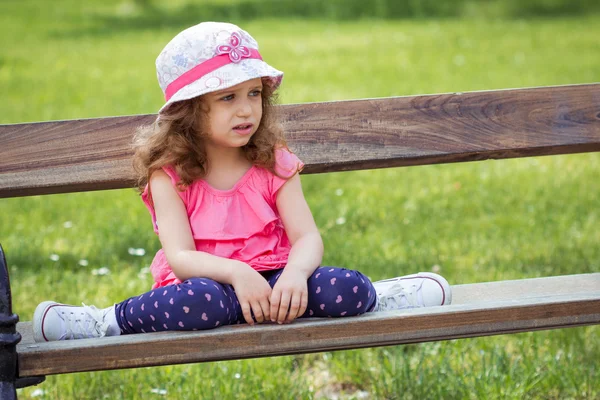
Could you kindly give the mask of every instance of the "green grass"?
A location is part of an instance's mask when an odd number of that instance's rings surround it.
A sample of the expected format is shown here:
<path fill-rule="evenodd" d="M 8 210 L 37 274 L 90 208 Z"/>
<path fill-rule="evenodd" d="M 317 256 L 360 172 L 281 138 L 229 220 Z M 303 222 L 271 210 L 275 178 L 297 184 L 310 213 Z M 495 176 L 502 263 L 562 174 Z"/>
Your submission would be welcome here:
<path fill-rule="evenodd" d="M 453 284 L 600 271 L 599 154 L 586 154 L 305 176 L 302 184 L 326 243 L 325 264 L 358 268 L 374 279 L 438 268 Z M 358 398 L 366 394 L 377 399 L 468 398 L 600 398 L 600 343 L 598 326 L 395 347 L 286 357 L 55 376 L 39 387 L 20 390 L 20 398 L 76 399 L 209 398 Z M 343 21 L 291 18 L 252 18 L 244 21 L 241 14 L 233 19 L 256 36 L 266 60 L 286 72 L 281 99 L 285 103 L 594 82 L 600 75 L 600 15 L 527 19 L 493 18 L 354 19 Z M 201 8 L 182 9 L 181 0 L 162 10 L 164 17 L 156 21 L 156 10 L 146 11 L 127 2 L 12 1 L 0 2 L 0 123 L 79 118 L 156 112 L 163 102 L 153 67 L 155 57 L 170 38 L 193 21 L 202 20 Z M 11 274 L 14 308 L 23 320 L 30 320 L 36 304 L 47 299 L 103 306 L 147 290 L 152 282 L 146 269 L 160 243 L 153 234 L 148 214 L 134 190 L 113 191 L 0 200 L 0 239 L 6 251 Z M 145 248 L 144 256 L 129 255 L 129 248 Z M 106 275 L 93 275 L 102 266 L 111 272 Z"/>

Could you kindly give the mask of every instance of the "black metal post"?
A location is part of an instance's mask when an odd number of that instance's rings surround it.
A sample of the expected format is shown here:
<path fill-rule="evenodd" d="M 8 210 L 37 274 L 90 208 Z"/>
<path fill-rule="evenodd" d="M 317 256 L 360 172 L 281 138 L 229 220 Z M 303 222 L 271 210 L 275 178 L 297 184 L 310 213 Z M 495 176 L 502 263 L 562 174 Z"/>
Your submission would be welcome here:
<path fill-rule="evenodd" d="M 12 306 L 10 284 L 8 268 L 3 250 L 0 244 L 0 398 L 5 399 L 16 399 L 16 390 L 17 360 L 16 345 L 21 339 L 21 335 L 16 332 L 16 325 L 18 321 L 18 316 L 12 313 Z"/>
<path fill-rule="evenodd" d="M 16 330 L 16 325 L 19 319 L 17 315 L 12 313 L 12 302 L 8 267 L 2 246 L 0 244 L 0 399 L 5 400 L 13 400 L 17 398 L 16 393 L 16 388 L 40 383 L 46 378 L 42 377 L 35 377 L 22 379 L 22 383 L 17 377 L 17 358 L 16 345 L 21 340 L 21 336 Z"/>

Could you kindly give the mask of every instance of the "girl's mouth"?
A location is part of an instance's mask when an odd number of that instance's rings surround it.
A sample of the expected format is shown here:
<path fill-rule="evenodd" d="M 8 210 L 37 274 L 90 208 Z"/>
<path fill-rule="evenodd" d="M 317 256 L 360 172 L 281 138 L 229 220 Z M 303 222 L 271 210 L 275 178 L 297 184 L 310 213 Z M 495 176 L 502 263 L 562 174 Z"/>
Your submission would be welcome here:
<path fill-rule="evenodd" d="M 251 133 L 253 128 L 253 124 L 249 123 L 243 123 L 245 124 L 240 124 L 235 126 L 233 129 L 235 132 L 241 135 L 246 135 Z"/>

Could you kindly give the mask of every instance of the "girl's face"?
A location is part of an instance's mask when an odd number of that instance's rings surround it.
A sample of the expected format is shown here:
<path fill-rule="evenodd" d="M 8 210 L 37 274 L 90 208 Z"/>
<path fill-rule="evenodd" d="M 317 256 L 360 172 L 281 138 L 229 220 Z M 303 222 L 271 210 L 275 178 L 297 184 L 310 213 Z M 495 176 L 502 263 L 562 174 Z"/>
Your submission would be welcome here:
<path fill-rule="evenodd" d="M 208 117 L 208 132 L 207 144 L 223 148 L 236 148 L 246 145 L 257 130 L 262 116 L 262 81 L 259 77 L 252 80 L 246 81 L 227 89 L 205 95 L 206 104 L 209 108 Z"/>

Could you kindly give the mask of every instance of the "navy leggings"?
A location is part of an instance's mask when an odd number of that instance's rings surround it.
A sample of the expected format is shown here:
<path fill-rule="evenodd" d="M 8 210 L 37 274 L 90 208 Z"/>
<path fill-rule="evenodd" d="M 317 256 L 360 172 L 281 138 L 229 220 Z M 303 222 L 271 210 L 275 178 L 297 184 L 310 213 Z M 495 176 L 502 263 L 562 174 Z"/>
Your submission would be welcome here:
<path fill-rule="evenodd" d="M 225 325 L 237 324 L 245 322 L 242 311 L 233 287 L 207 278 L 191 278 L 179 284 L 158 288 L 116 304 L 115 311 L 122 334 L 140 333 L 173 330 L 203 330 Z M 308 305 L 303 317 L 332 317 L 355 316 L 372 310 L 376 303 L 375 289 L 369 279 L 357 271 L 331 267 L 318 267 L 307 281 L 308 291 Z M 282 269 L 261 273 L 273 288 L 281 274 Z"/>

